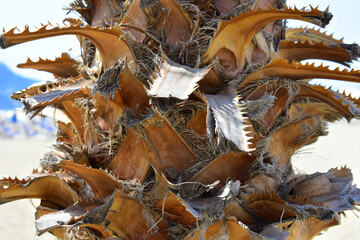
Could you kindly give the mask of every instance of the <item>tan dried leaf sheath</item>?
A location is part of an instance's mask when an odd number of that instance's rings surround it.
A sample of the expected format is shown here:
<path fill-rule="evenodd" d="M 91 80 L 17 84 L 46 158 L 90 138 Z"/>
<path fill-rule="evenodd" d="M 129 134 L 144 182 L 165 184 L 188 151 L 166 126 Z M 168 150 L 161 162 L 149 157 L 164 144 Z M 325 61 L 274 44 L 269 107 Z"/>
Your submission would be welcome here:
<path fill-rule="evenodd" d="M 300 63 L 307 59 L 323 59 L 346 65 L 359 56 L 359 47 L 355 44 L 347 44 L 315 29 L 287 29 L 283 19 L 298 19 L 324 27 L 333 17 L 327 10 L 321 11 L 310 6 L 310 10 L 290 9 L 279 0 L 193 0 L 189 1 L 177 0 L 77 0 L 70 4 L 69 9 L 80 13 L 81 19 L 67 19 L 64 25 L 44 25 L 32 33 L 27 26 L 23 31 L 11 30 L 0 35 L 0 47 L 5 48 L 39 39 L 69 34 L 77 35 L 82 49 L 82 58 L 74 60 L 66 52 L 54 60 L 29 61 L 18 66 L 53 73 L 55 78 L 52 82 L 34 85 L 13 94 L 13 98 L 24 103 L 24 110 L 33 117 L 47 107 L 53 107 L 67 115 L 68 122 L 58 121 L 56 150 L 49 153 L 41 160 L 42 170 L 36 170 L 24 179 L 14 178 L 0 178 L 0 204 L 24 198 L 39 198 L 41 202 L 37 209 L 35 225 L 38 234 L 49 232 L 59 239 L 107 239 L 185 239 L 189 240 L 206 239 L 310 239 L 330 227 L 340 223 L 340 212 L 355 209 L 360 200 L 360 190 L 352 185 L 352 174 L 349 168 L 331 169 L 326 173 L 317 173 L 310 175 L 296 175 L 292 169 L 291 158 L 296 151 L 327 134 L 325 124 L 343 118 L 360 118 L 359 100 L 308 82 L 313 78 L 331 79 L 354 82 L 360 82 L 360 72 L 355 70 L 331 70 L 327 67 Z"/>

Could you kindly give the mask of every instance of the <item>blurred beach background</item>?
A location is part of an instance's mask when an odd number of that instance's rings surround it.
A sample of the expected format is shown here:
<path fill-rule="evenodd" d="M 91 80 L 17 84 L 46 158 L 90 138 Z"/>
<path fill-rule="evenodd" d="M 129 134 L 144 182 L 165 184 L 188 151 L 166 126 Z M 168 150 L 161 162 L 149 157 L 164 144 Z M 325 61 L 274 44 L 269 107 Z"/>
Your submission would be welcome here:
<path fill-rule="evenodd" d="M 29 70 L 20 70 L 16 68 L 17 63 L 25 62 L 28 56 L 35 62 L 39 57 L 52 59 L 64 52 L 69 52 L 72 57 L 79 58 L 80 52 L 76 38 L 72 36 L 67 36 L 33 42 L 0 51 L 0 176 L 26 176 L 31 173 L 33 169 L 39 167 L 39 162 L 45 153 L 52 150 L 52 146 L 55 142 L 55 119 L 49 118 L 35 117 L 32 121 L 18 108 L 22 105 L 10 99 L 11 93 L 41 81 L 48 81 L 54 79 L 50 74 Z M 345 121 L 341 121 L 328 125 L 329 135 L 321 138 L 314 144 L 302 148 L 292 159 L 294 167 L 298 173 L 305 173 L 324 172 L 333 167 L 340 167 L 345 165 L 352 169 L 355 184 L 360 184 L 360 121 L 354 120 L 349 124 Z M 61 23 L 65 17 L 74 17 L 61 9 L 73 1 L 69 0 L 56 1 L 38 0 L 31 1 L 23 0 L 3 1 L 0 10 L 0 28 L 8 29 L 17 26 L 21 29 L 27 24 L 31 26 L 38 26 L 48 20 L 54 23 Z M 38 237 L 35 232 L 34 218 L 35 208 L 39 204 L 38 200 L 22 200 L 0 206 L 0 239 L 15 240 L 56 239 L 48 233 Z M 360 42 L 360 32 L 353 28 L 360 19 L 358 12 L 360 4 L 357 0 L 350 0 L 343 2 L 332 0 L 324 1 L 288 0 L 287 4 L 292 7 L 295 3 L 300 9 L 309 4 L 320 5 L 320 9 L 324 9 L 329 5 L 334 17 L 327 29 L 329 33 L 335 32 L 335 37 L 340 38 L 344 36 L 346 43 Z M 360 233 L 360 222 L 355 211 L 349 211 L 342 219 L 342 224 L 333 228 L 314 239 L 332 240 L 337 239 L 345 239 L 352 240 L 359 239 Z M 336 81 L 322 81 L 317 82 L 328 86 L 332 85 L 337 90 L 351 92 L 356 96 L 360 96 L 360 87 L 354 84 L 346 84 Z M 57 113 L 51 110 L 43 114 L 52 117 Z M 356 62 L 350 66 L 360 70 L 360 64 Z M 291 26 L 307 25 L 290 21 Z M 331 67 L 338 67 L 336 64 Z"/>
<path fill-rule="evenodd" d="M 44 118 L 37 116 L 31 120 L 25 115 L 21 109 L 14 109 L 15 101 L 6 106 L 5 101 L 0 101 L 0 107 L 4 110 L 0 110 L 0 176 L 21 176 L 25 177 L 32 172 L 33 168 L 38 168 L 40 160 L 45 153 L 52 150 L 52 146 L 55 142 L 55 122 L 50 118 Z M 320 137 L 316 143 L 302 148 L 292 159 L 294 167 L 298 173 L 305 173 L 324 172 L 333 167 L 337 167 L 346 166 L 352 169 L 355 184 L 360 185 L 360 149 L 359 145 L 360 141 L 360 121 L 354 119 L 350 124 L 343 120 L 328 125 L 329 136 Z M 36 236 L 34 221 L 35 206 L 39 204 L 38 200 L 23 200 L 0 205 L 0 239 L 15 240 L 56 239 L 49 234 L 45 234 L 39 237 Z M 359 226 L 360 222 L 356 212 L 346 212 L 347 217 L 342 217 L 342 224 L 333 228 L 314 239 L 324 239 L 346 239 L 353 240 L 358 239 L 360 232 Z M 4 68 L 0 73 L 0 79 L 8 78 L 12 78 L 12 72 Z M 47 115 L 56 115 L 51 113 Z"/>
<path fill-rule="evenodd" d="M 354 119 L 350 124 L 343 120 L 328 125 L 329 135 L 321 137 L 316 143 L 303 148 L 291 159 L 294 167 L 298 173 L 305 173 L 324 172 L 333 167 L 339 167 L 346 166 L 352 169 L 355 184 L 360 185 L 360 149 L 359 145 L 360 139 L 360 121 Z M 52 150 L 52 146 L 55 142 L 54 133 L 50 132 L 47 126 L 45 130 L 38 126 L 35 129 L 41 129 L 41 134 L 36 134 L 26 135 L 26 131 L 22 130 L 22 136 L 16 135 L 9 137 L 0 136 L 0 175 L 5 176 L 27 176 L 35 168 L 39 167 L 39 161 L 45 153 Z M 35 240 L 56 239 L 51 235 L 46 233 L 40 237 L 36 236 L 34 221 L 35 207 L 39 204 L 39 200 L 22 200 L 0 205 L 0 239 L 15 240 Z M 341 218 L 342 224 L 332 228 L 315 238 L 317 240 L 336 240 L 340 239 L 355 240 L 359 239 L 360 230 L 359 228 L 360 220 L 357 216 L 358 213 L 354 211 L 346 211 L 346 217 Z M 16 130 L 22 127 L 17 125 Z M 31 123 L 33 126 L 38 124 Z"/>

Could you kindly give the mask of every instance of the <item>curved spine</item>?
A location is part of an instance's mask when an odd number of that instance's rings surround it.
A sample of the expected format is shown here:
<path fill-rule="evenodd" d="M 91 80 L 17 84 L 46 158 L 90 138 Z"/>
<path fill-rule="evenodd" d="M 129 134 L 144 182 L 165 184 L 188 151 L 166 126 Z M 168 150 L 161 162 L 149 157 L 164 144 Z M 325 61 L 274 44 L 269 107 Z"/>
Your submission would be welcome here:
<path fill-rule="evenodd" d="M 328 66 L 323 66 L 323 64 L 319 65 L 317 68 L 313 62 L 312 64 L 308 63 L 304 64 L 296 62 L 291 62 L 291 63 L 286 60 L 280 59 L 275 57 L 270 63 L 248 75 L 239 85 L 240 90 L 241 89 L 259 80 L 270 78 L 275 78 L 297 80 L 310 79 L 317 78 L 339 80 L 360 83 L 360 71 L 352 69 L 349 71 L 345 69 L 341 70 L 337 68 L 331 71 Z"/>
<path fill-rule="evenodd" d="M 18 44 L 36 40 L 51 37 L 63 35 L 75 35 L 88 38 L 96 47 L 99 51 L 105 68 L 106 69 L 115 64 L 122 58 L 126 58 L 129 63 L 134 67 L 136 66 L 135 58 L 128 44 L 121 38 L 122 32 L 120 30 L 118 24 L 110 28 L 106 28 L 92 27 L 87 25 L 83 26 L 80 22 L 74 25 L 65 25 L 61 27 L 55 27 L 51 24 L 43 26 L 36 31 L 30 33 L 28 25 L 25 30 L 19 33 L 15 33 L 15 28 L 5 33 L 0 36 L 0 47 L 4 49 Z"/>
<path fill-rule="evenodd" d="M 203 62 L 206 63 L 214 59 L 223 48 L 231 51 L 234 55 L 236 62 L 236 68 L 241 71 L 242 71 L 245 66 L 245 60 L 247 49 L 253 38 L 265 25 L 273 21 L 283 19 L 296 19 L 316 24 L 322 27 L 326 25 L 328 22 L 330 14 L 326 12 L 322 12 L 317 9 L 311 7 L 311 11 L 302 11 L 295 8 L 293 10 L 286 7 L 282 10 L 269 6 L 269 9 L 264 9 L 258 8 L 258 10 L 254 10 L 250 8 L 249 12 L 233 17 L 228 21 L 224 20 L 220 22 L 218 29 L 207 50 L 203 57 Z"/>

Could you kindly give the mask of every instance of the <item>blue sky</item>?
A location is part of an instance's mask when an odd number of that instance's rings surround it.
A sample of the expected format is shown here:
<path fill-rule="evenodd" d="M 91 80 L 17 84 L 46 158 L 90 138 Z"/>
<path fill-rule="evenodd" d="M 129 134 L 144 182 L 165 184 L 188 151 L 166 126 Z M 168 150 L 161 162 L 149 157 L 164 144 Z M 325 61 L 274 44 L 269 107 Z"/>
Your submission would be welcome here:
<path fill-rule="evenodd" d="M 39 57 L 52 59 L 64 52 L 69 52 L 72 57 L 79 57 L 80 53 L 79 45 L 75 36 L 63 36 L 36 41 L 23 44 L 0 51 L 0 62 L 4 63 L 14 72 L 23 76 L 37 80 L 51 80 L 53 75 L 33 70 L 17 69 L 16 64 L 27 61 L 27 57 L 35 61 Z M 49 21 L 52 23 L 61 23 L 64 18 L 69 17 L 76 17 L 75 14 L 66 15 L 67 11 L 61 9 L 69 4 L 72 0 L 59 0 L 55 1 L 43 0 L 13 0 L 3 2 L 0 9 L 0 28 L 8 30 L 13 27 L 17 26 L 22 30 L 27 23 L 31 27 L 40 26 L 40 23 L 45 23 Z M 330 11 L 334 16 L 332 22 L 324 29 L 329 33 L 333 33 L 336 38 L 344 37 L 346 43 L 360 42 L 360 32 L 356 27 L 360 19 L 360 15 L 358 12 L 360 2 L 355 0 L 347 0 L 345 5 L 344 1 L 332 0 L 325 1 L 321 0 L 310 1 L 302 0 L 288 0 L 287 3 L 290 7 L 295 5 L 299 8 L 309 6 L 309 2 L 314 6 L 319 6 L 320 10 L 330 6 Z M 331 81 L 331 85 L 333 85 L 337 88 L 350 88 L 348 89 L 358 88 L 353 90 L 360 96 L 360 88 L 353 84 Z M 303 22 L 297 21 L 289 21 L 291 26 L 303 26 L 308 25 Z M 351 66 L 356 69 L 360 69 L 360 63 L 357 62 Z M 336 67 L 339 65 L 335 64 L 331 67 Z M 322 81 L 322 83 L 329 83 Z"/>
<path fill-rule="evenodd" d="M 360 7 L 360 2 L 355 0 L 348 0 L 344 1 L 334 0 L 326 0 L 328 1 L 320 0 L 307 1 L 305 0 L 287 0 L 288 6 L 292 6 L 296 5 L 300 9 L 304 6 L 308 6 L 309 2 L 313 6 L 319 6 L 319 10 L 324 10 L 328 5 L 330 8 L 330 12 L 334 15 L 330 23 L 324 30 L 329 34 L 334 33 L 334 37 L 339 39 L 344 37 L 344 43 L 360 43 L 360 32 L 357 27 L 360 20 L 360 15 L 358 11 Z M 330 86 L 335 90 L 339 89 L 341 91 L 346 90 L 347 94 L 351 92 L 354 96 L 360 97 L 360 84 L 343 82 L 339 81 L 332 81 L 316 80 L 311 83 L 319 83 L 323 85 Z M 308 26 L 313 27 L 313 25 L 309 24 L 299 21 L 289 21 L 289 26 Z M 326 62 L 324 63 L 332 68 L 340 67 L 341 68 L 345 68 L 338 64 Z M 350 67 L 360 70 L 360 62 L 355 61 Z"/>
<path fill-rule="evenodd" d="M 67 17 L 76 17 L 75 14 L 66 15 L 67 11 L 62 10 L 62 8 L 68 5 L 72 0 L 13 0 L 9 1 L 3 1 L 0 10 L 0 28 L 7 30 L 17 26 L 20 30 L 23 29 L 26 24 L 30 26 L 30 30 L 41 25 L 39 23 L 47 23 L 48 20 L 52 23 L 62 23 L 63 19 Z M 80 50 L 76 36 L 61 36 L 57 37 L 35 41 L 15 46 L 4 50 L 0 50 L 0 61 L 6 64 L 10 69 L 23 76 L 39 80 L 47 80 L 52 79 L 52 75 L 50 74 L 33 70 L 17 69 L 16 66 L 18 63 L 25 62 L 29 56 L 34 61 L 40 57 L 53 59 L 57 56 L 60 56 L 62 52 L 70 52 L 71 56 L 76 57 L 80 56 Z"/>

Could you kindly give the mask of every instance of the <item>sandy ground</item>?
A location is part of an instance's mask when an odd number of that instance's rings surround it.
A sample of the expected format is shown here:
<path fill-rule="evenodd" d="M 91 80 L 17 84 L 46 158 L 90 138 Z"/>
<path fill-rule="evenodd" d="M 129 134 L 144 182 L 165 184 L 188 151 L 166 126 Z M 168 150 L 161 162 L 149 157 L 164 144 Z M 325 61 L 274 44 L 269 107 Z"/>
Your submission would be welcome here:
<path fill-rule="evenodd" d="M 354 120 L 349 124 L 345 120 L 331 124 L 329 124 L 328 130 L 330 135 L 322 137 L 314 144 L 307 146 L 300 150 L 298 154 L 292 158 L 292 162 L 297 171 L 304 173 L 325 172 L 329 169 L 335 167 L 347 166 L 351 169 L 354 177 L 353 183 L 360 187 L 360 121 Z M 346 217 L 342 217 L 341 221 L 342 221 L 341 225 L 333 227 L 321 235 L 315 238 L 317 240 L 335 240 L 343 239 L 352 240 L 359 239 L 360 233 L 360 220 L 356 215 L 360 215 L 355 211 L 346 211 Z"/>
<path fill-rule="evenodd" d="M 0 139 L 0 176 L 27 176 L 34 168 L 38 168 L 39 161 L 45 153 L 51 150 L 51 146 L 55 141 L 55 139 L 32 139 L 20 140 L 8 140 Z M 44 234 L 37 238 L 34 223 L 35 215 L 35 206 L 39 205 L 39 200 L 22 200 L 0 205 L 0 239 L 3 240 L 40 240 L 57 239 L 49 234 Z"/>
<path fill-rule="evenodd" d="M 340 167 L 346 165 L 353 169 L 354 179 L 354 183 L 360 185 L 360 161 L 359 157 L 360 149 L 360 121 L 354 122 L 349 125 L 342 121 L 329 126 L 329 135 L 326 137 L 322 137 L 315 144 L 305 147 L 292 159 L 293 163 L 298 171 L 304 173 L 313 173 L 317 171 L 326 172 L 329 168 L 336 167 Z M 39 160 L 46 152 L 51 150 L 51 146 L 54 142 L 54 139 L 0 140 L 0 175 L 20 175 L 25 176 L 38 166 Z M 21 200 L 0 206 L 0 239 L 15 240 L 24 240 L 55 239 L 53 236 L 45 234 L 39 237 L 35 236 L 34 216 L 35 208 L 32 204 L 37 205 L 38 201 Z M 342 219 L 342 224 L 331 229 L 315 239 L 320 240 L 346 239 L 351 240 L 359 239 L 360 233 L 360 221 L 353 212 L 347 212 L 347 217 Z"/>

